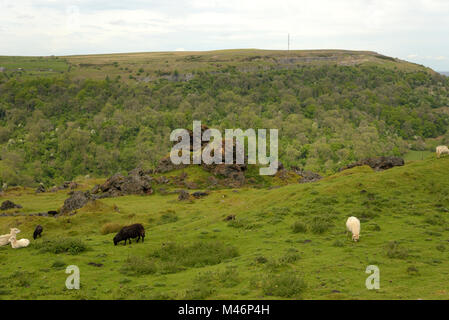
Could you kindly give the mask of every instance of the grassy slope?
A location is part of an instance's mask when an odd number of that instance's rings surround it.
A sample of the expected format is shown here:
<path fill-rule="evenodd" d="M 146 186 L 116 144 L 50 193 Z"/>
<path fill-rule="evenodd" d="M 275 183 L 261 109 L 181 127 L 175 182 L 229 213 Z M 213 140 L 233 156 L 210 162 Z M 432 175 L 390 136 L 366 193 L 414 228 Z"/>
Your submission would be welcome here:
<path fill-rule="evenodd" d="M 294 294 L 289 298 L 321 299 L 448 299 L 449 251 L 449 232 L 447 214 L 449 206 L 449 157 L 437 160 L 433 158 L 423 161 L 411 162 L 405 166 L 377 173 L 366 167 L 357 168 L 340 173 L 313 184 L 295 184 L 271 190 L 265 189 L 217 190 L 206 198 L 189 203 L 176 201 L 176 195 L 130 196 L 103 200 L 95 206 L 82 210 L 75 216 L 66 218 L 20 217 L 0 217 L 0 234 L 6 233 L 9 227 L 16 226 L 22 230 L 20 237 L 30 238 L 34 227 L 38 223 L 44 226 L 44 240 L 33 241 L 28 249 L 13 250 L 9 247 L 0 247 L 0 299 L 30 298 L 47 299 L 106 298 L 221 298 L 228 299 L 279 298 L 264 294 L 265 278 L 271 275 L 286 275 L 291 270 L 304 278 L 307 288 L 300 294 Z M 163 268 L 154 274 L 142 275 L 125 274 L 121 269 L 128 257 L 138 256 L 148 261 L 149 254 L 159 250 L 163 243 L 174 242 L 188 246 L 199 240 L 208 243 L 222 242 L 228 247 L 236 246 L 240 255 L 216 265 L 189 267 L 182 271 L 166 274 Z M 101 235 L 100 228 L 106 222 L 130 223 L 141 222 L 147 229 L 147 242 L 128 246 L 112 246 L 113 234 Z M 50 210 L 61 205 L 66 196 L 64 192 L 36 195 L 26 189 L 12 192 L 0 200 L 10 199 L 23 205 L 26 211 Z M 46 239 L 59 239 L 64 237 L 77 238 L 88 244 L 89 250 L 78 255 L 42 253 L 35 246 Z M 81 272 L 81 291 L 67 291 L 64 286 L 66 275 L 63 268 L 51 267 L 55 261 L 79 265 Z M 361 243 L 353 243 L 345 233 L 345 219 L 352 214 L 362 219 Z M 365 288 L 365 268 L 371 264 L 379 265 L 382 285 L 380 291 L 370 291 Z M 314 217 L 321 217 L 333 225 L 325 232 L 317 235 L 310 230 Z M 388 257 L 386 246 L 391 241 L 398 241 L 403 249 L 392 253 L 397 257 Z M 293 233 L 291 225 L 300 219 L 310 229 L 305 233 Z M 178 219 L 174 222 L 160 224 L 162 214 L 174 211 Z M 229 214 L 237 214 L 238 222 L 232 226 L 222 220 Z M 210 277 L 204 271 L 216 272 L 213 282 L 207 282 Z M 103 267 L 89 266 L 88 262 L 103 263 Z M 119 212 L 112 210 L 114 204 L 118 206 Z M 268 259 L 265 264 L 260 257 Z M 192 296 L 192 289 L 198 289 Z"/>
<path fill-rule="evenodd" d="M 75 78 L 103 79 L 107 76 L 114 78 L 119 75 L 123 81 L 129 82 L 153 80 L 171 76 L 176 70 L 183 80 L 184 75 L 200 72 L 229 72 L 230 68 L 245 72 L 274 68 L 293 68 L 303 65 L 315 65 L 328 64 L 345 66 L 362 65 L 374 65 L 408 71 L 418 71 L 435 72 L 430 69 L 416 64 L 384 56 L 374 52 L 366 51 L 331 50 L 294 50 L 290 51 L 280 50 L 239 49 L 241 50 L 227 50 L 188 52 L 152 52 L 86 55 L 51 57 L 16 57 L 0 56 L 0 67 L 5 67 L 9 72 L 22 68 L 27 75 L 34 76 L 38 75 L 43 76 L 61 72 L 66 73 Z"/>

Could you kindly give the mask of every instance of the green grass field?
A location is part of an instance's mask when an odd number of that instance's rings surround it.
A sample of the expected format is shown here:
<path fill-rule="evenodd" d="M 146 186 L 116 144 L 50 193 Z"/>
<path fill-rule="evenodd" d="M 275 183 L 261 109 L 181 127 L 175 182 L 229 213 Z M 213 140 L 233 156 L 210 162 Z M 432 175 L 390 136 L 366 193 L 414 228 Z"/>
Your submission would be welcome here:
<path fill-rule="evenodd" d="M 23 230 L 17 237 L 31 239 L 31 244 L 28 248 L 12 249 L 9 245 L 0 247 L 0 299 L 449 299 L 449 269 L 449 157 L 414 162 L 382 172 L 374 172 L 368 167 L 360 167 L 338 173 L 313 184 L 292 184 L 278 188 L 215 190 L 206 198 L 185 202 L 178 201 L 176 195 L 129 196 L 105 199 L 88 205 L 73 216 L 56 218 L 30 216 L 0 217 L 0 234 L 8 233 L 11 226 Z M 66 192 L 35 194 L 33 190 L 17 188 L 3 195 L 0 200 L 9 199 L 24 206 L 23 212 L 36 212 L 59 208 L 67 197 Z M 124 225 L 139 222 L 145 226 L 147 236 L 144 243 L 114 246 L 112 240 L 115 233 L 102 234 L 117 227 L 112 224 Z M 362 223 L 361 242 L 353 243 L 345 230 L 345 220 L 352 215 L 359 217 Z M 80 269 L 81 290 L 67 290 L 65 267 L 76 264 Z M 380 270 L 380 290 L 367 290 L 365 285 L 367 265 L 377 265 Z M 32 240 L 32 232 L 37 224 L 44 226 L 43 239 Z M 225 222 L 224 217 L 236 214 L 236 221 Z"/>

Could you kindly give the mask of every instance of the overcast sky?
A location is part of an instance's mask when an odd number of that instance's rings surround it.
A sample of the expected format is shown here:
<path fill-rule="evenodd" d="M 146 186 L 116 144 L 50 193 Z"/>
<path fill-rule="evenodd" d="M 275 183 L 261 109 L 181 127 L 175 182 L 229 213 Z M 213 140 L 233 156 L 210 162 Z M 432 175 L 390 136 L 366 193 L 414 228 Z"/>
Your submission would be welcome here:
<path fill-rule="evenodd" d="M 208 50 L 242 48 L 287 49 L 287 34 L 290 33 L 291 49 L 340 49 L 369 50 L 429 66 L 439 71 L 449 71 L 449 0 L 294 0 L 290 1 L 276 0 L 272 1 L 260 0 L 255 1 L 235 0 L 165 0 L 161 1 L 147 0 L 99 0 L 95 1 L 77 0 L 0 0 L 0 55 L 57 55 L 183 50 Z"/>

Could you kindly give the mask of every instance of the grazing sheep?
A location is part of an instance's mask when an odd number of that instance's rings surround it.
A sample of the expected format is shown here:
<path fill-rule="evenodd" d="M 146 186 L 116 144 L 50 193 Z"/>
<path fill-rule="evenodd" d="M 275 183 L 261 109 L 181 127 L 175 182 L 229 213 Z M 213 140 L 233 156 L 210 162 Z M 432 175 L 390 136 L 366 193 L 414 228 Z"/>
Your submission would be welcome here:
<path fill-rule="evenodd" d="M 137 243 L 142 237 L 142 242 L 144 242 L 145 235 L 145 231 L 143 226 L 140 224 L 134 224 L 132 225 L 123 227 L 116 235 L 113 240 L 115 246 L 119 242 L 124 240 L 125 241 L 124 245 L 126 245 L 126 241 L 129 240 L 130 245 L 131 243 L 131 239 L 136 238 L 138 238 Z"/>
<path fill-rule="evenodd" d="M 36 240 L 38 236 L 41 237 L 41 234 L 43 230 L 43 227 L 41 225 L 37 225 L 33 234 L 33 239 Z"/>
<path fill-rule="evenodd" d="M 436 148 L 436 152 L 438 159 L 443 154 L 449 154 L 449 148 L 446 146 L 439 146 Z"/>
<path fill-rule="evenodd" d="M 27 239 L 22 239 L 18 240 L 16 239 L 16 235 L 14 235 L 10 237 L 9 242 L 11 243 L 11 247 L 14 249 L 16 249 L 26 247 L 30 244 L 30 241 Z"/>
<path fill-rule="evenodd" d="M 360 220 L 355 217 L 351 217 L 347 219 L 346 226 L 348 231 L 352 232 L 352 240 L 357 241 L 359 240 L 360 234 Z"/>
<path fill-rule="evenodd" d="M 14 235 L 14 236 L 18 233 L 20 233 L 20 230 L 16 228 L 11 228 L 10 230 L 10 234 L 1 235 L 0 238 L 0 246 L 7 245 L 10 241 L 10 237 Z"/>

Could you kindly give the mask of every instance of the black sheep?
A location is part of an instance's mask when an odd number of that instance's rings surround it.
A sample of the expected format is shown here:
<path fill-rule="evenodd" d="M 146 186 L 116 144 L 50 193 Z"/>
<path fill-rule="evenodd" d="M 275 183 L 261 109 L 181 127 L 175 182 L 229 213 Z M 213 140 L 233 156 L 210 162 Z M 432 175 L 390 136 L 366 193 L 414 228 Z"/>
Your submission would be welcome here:
<path fill-rule="evenodd" d="M 137 243 L 142 237 L 142 242 L 144 242 L 145 235 L 145 231 L 143 226 L 140 224 L 134 224 L 132 225 L 123 227 L 116 235 L 113 240 L 115 246 L 119 242 L 124 240 L 125 241 L 124 245 L 126 245 L 126 241 L 129 240 L 130 245 L 131 243 L 131 239 L 136 238 L 138 238 Z"/>
<path fill-rule="evenodd" d="M 43 230 L 43 227 L 41 225 L 37 225 L 33 234 L 33 237 L 35 241 L 38 236 L 41 237 L 41 234 Z"/>

